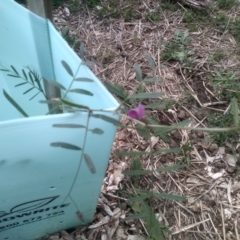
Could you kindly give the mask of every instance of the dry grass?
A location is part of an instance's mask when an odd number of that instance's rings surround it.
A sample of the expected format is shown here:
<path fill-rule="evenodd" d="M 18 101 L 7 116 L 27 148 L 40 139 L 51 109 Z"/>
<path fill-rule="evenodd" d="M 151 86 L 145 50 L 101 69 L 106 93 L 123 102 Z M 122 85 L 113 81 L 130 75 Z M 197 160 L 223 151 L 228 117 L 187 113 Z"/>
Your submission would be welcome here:
<path fill-rule="evenodd" d="M 192 127 L 207 127 L 206 117 L 211 112 L 226 112 L 229 108 L 229 102 L 218 99 L 209 76 L 216 69 L 232 71 L 239 75 L 239 42 L 226 30 L 221 33 L 214 25 L 199 24 L 196 31 L 190 33 L 191 41 L 187 48 L 191 53 L 189 58 L 194 59 L 192 66 L 184 65 L 176 61 L 168 62 L 162 60 L 162 50 L 156 46 L 159 41 L 171 42 L 175 30 L 188 31 L 187 24 L 183 22 L 184 14 L 190 10 L 181 2 L 177 10 L 173 12 L 161 10 L 161 20 L 155 23 L 146 18 L 146 14 L 159 7 L 159 1 L 153 0 L 147 0 L 133 9 L 143 17 L 127 22 L 123 19 L 114 19 L 110 16 L 106 19 L 100 19 L 94 12 L 89 10 L 82 14 L 74 14 L 64 23 L 56 22 L 57 28 L 66 25 L 70 25 L 70 34 L 86 44 L 85 55 L 86 59 L 97 63 L 92 69 L 101 80 L 120 84 L 131 94 L 136 87 L 137 82 L 133 68 L 133 63 L 139 63 L 145 76 L 155 76 L 161 78 L 163 83 L 157 83 L 147 86 L 147 91 L 164 92 L 164 98 L 171 98 L 178 102 L 168 110 L 156 111 L 151 112 L 161 123 L 169 125 L 190 118 Z M 185 169 L 167 173 L 155 173 L 153 191 L 163 193 L 178 194 L 186 197 L 187 202 L 179 202 L 164 200 L 154 202 L 154 212 L 159 213 L 164 224 L 170 228 L 171 232 L 169 239 L 218 239 L 239 240 L 240 218 L 240 178 L 235 173 L 238 167 L 234 161 L 228 159 L 232 157 L 229 151 L 230 147 L 238 153 L 239 143 L 226 143 L 226 145 L 216 145 L 208 133 L 194 132 L 184 130 L 171 132 L 171 142 L 167 143 L 156 137 L 151 138 L 155 150 L 174 147 L 190 147 L 184 154 L 164 154 L 154 157 L 154 168 L 162 167 L 185 161 L 186 165 Z M 147 151 L 149 144 L 135 130 L 127 129 L 118 129 L 109 166 L 104 182 L 97 212 L 92 225 L 83 227 L 78 229 L 70 235 L 66 231 L 60 236 L 64 239 L 135 239 L 129 237 L 139 235 L 138 239 L 145 239 L 148 234 L 143 221 L 133 221 L 126 218 L 131 209 L 126 202 L 127 198 L 132 192 L 132 183 L 130 179 L 122 175 L 121 171 L 130 167 L 131 159 L 126 157 L 119 157 L 114 154 L 115 151 Z M 138 187 L 145 189 L 152 189 L 151 180 L 147 175 L 139 180 Z M 153 73 L 146 61 L 145 54 L 149 54 L 154 60 L 157 67 Z M 150 158 L 146 155 L 141 160 L 143 169 L 151 169 Z M 225 52 L 217 61 L 211 61 L 211 57 L 220 52 Z M 227 14 L 237 16 L 239 9 L 235 9 Z M 133 124 L 130 120 L 123 118 L 124 123 L 129 125 Z M 58 15 L 61 9 L 57 9 Z"/>

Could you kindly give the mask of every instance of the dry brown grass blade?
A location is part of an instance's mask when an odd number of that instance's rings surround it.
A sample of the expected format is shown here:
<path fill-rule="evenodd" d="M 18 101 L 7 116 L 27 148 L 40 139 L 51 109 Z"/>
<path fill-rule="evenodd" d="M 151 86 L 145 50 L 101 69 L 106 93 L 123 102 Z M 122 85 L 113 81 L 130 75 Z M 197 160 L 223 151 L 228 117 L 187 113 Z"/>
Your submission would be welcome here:
<path fill-rule="evenodd" d="M 176 231 L 172 233 L 172 235 L 179 234 L 181 232 L 185 231 L 201 224 L 207 221 L 209 221 L 209 219 L 205 219 L 207 220 L 203 220 L 203 221 L 188 225 L 188 226 L 183 227 Z"/>

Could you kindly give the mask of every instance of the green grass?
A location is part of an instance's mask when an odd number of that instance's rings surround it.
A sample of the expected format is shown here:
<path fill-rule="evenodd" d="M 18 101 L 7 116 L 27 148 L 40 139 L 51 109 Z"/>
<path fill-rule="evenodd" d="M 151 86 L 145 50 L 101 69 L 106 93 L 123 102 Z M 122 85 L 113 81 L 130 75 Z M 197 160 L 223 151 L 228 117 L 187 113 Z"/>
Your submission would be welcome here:
<path fill-rule="evenodd" d="M 219 9 L 228 10 L 233 8 L 233 7 L 238 5 L 238 1 L 236 0 L 216 0 L 216 4 Z"/>
<path fill-rule="evenodd" d="M 228 127 L 233 126 L 234 122 L 233 118 L 233 114 L 230 112 L 226 114 L 218 114 L 220 113 L 214 114 L 210 114 L 207 119 L 209 123 L 210 127 Z M 235 132 L 222 132 L 216 133 L 218 132 L 212 132 L 211 135 L 213 139 L 214 143 L 219 144 L 217 145 L 221 146 L 227 143 L 225 142 L 238 142 L 239 137 L 239 133 Z"/>
<path fill-rule="evenodd" d="M 90 0 L 86 0 L 86 4 L 89 8 L 93 8 L 93 9 L 97 15 L 101 18 L 108 18 L 110 17 L 115 19 L 124 18 L 125 22 L 129 22 L 140 17 L 140 14 L 133 9 L 134 5 L 138 4 L 139 0 L 133 0 L 125 1 L 121 2 L 117 0 L 110 0 L 102 2 L 103 1 L 95 0 L 91 0 L 91 2 L 88 1 Z"/>
<path fill-rule="evenodd" d="M 230 102 L 232 98 L 236 98 L 239 103 L 240 103 L 240 85 L 239 76 L 232 72 L 223 72 L 215 70 L 215 73 L 212 80 L 212 85 L 215 89 L 217 93 L 217 97 L 221 99 L 222 100 Z"/>
<path fill-rule="evenodd" d="M 240 103 L 240 85 L 239 76 L 236 75 L 236 73 L 229 71 L 223 71 L 215 70 L 215 72 L 212 76 L 212 85 L 214 89 L 215 94 L 220 100 L 225 101 L 229 104 L 234 97 L 238 103 Z M 215 113 L 209 115 L 207 119 L 209 123 L 210 127 L 230 127 L 234 126 L 234 117 L 232 111 L 230 111 L 225 114 Z M 224 145 L 227 142 L 237 142 L 240 135 L 236 132 L 220 132 L 211 134 L 214 142 L 220 145 Z M 221 56 L 221 51 L 220 54 Z"/>
<path fill-rule="evenodd" d="M 172 40 L 167 42 L 163 41 L 160 41 L 157 46 L 163 50 L 162 52 L 161 59 L 165 61 L 178 61 L 181 63 L 185 63 L 189 60 L 188 56 L 189 58 L 190 51 L 186 48 L 189 44 L 191 40 L 187 31 L 185 32 L 181 32 L 180 30 L 176 30 L 174 33 L 173 39 Z"/>
<path fill-rule="evenodd" d="M 99 0 L 83 0 L 83 4 L 85 4 L 88 8 L 93 9 L 91 8 L 96 8 L 96 7 L 101 5 L 101 1 Z"/>
<path fill-rule="evenodd" d="M 217 49 L 213 55 L 211 56 L 209 56 L 209 63 L 212 64 L 210 63 L 215 63 L 219 62 L 226 57 L 227 54 L 225 49 L 219 49 L 221 48 Z"/>
<path fill-rule="evenodd" d="M 200 25 L 203 24 L 209 23 L 209 19 L 211 19 L 211 16 L 207 13 L 209 12 L 196 10 L 191 9 L 187 9 L 186 13 L 185 11 L 183 17 L 183 22 L 185 22 L 187 27 L 189 30 L 189 32 L 194 32 L 198 31 Z"/>
<path fill-rule="evenodd" d="M 171 0 L 163 0 L 165 1 L 161 1 L 161 6 L 163 10 L 165 10 L 172 11 L 172 12 L 176 11 L 179 7 L 177 3 L 178 2 L 175 2 Z"/>
<path fill-rule="evenodd" d="M 147 19 L 148 19 L 153 22 L 156 23 L 154 22 L 158 22 L 162 19 L 160 11 L 156 10 L 152 11 L 154 12 L 149 12 L 147 15 Z"/>

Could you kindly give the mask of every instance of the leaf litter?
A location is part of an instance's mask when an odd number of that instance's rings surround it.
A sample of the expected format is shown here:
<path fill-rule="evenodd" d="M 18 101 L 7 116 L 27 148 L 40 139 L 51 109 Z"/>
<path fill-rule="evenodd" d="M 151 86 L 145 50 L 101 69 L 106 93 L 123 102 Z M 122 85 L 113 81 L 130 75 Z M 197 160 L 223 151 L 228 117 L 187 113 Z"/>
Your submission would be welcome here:
<path fill-rule="evenodd" d="M 163 80 L 146 86 L 147 92 L 163 92 L 164 96 L 160 96 L 160 100 L 172 99 L 183 104 L 174 104 L 166 111 L 162 109 L 152 111 L 153 116 L 163 124 L 171 125 L 190 118 L 192 127 L 207 127 L 206 117 L 207 111 L 225 112 L 227 108 L 226 103 L 219 100 L 215 94 L 205 73 L 209 71 L 207 67 L 209 57 L 217 51 L 217 47 L 233 52 L 236 47 L 236 41 L 226 32 L 219 35 L 215 29 L 198 27 L 195 32 L 190 33 L 191 39 L 189 46 L 194 53 L 196 65 L 192 67 L 184 67 L 178 62 L 164 62 L 161 58 L 162 50 L 156 46 L 159 41 L 170 42 L 176 29 L 183 31 L 189 30 L 183 20 L 183 15 L 179 14 L 180 10 L 173 12 L 165 11 L 161 21 L 156 23 L 146 19 L 145 14 L 149 9 L 153 11 L 159 6 L 159 1 L 145 1 L 142 6 L 135 6 L 135 10 L 142 14 L 142 18 L 126 21 L 122 18 L 113 20 L 110 18 L 108 23 L 95 15 L 92 9 L 84 14 L 72 14 L 67 6 L 58 8 L 54 12 L 55 26 L 59 29 L 69 25 L 71 35 L 86 45 L 85 54 L 87 59 L 97 63 L 91 69 L 101 80 L 119 84 L 131 95 L 137 82 L 133 66 L 137 62 L 142 70 L 142 74 Z M 183 147 L 190 143 L 190 149 L 184 155 L 179 153 L 163 153 L 154 157 L 154 169 L 171 166 L 185 160 L 186 168 L 170 172 L 154 172 L 154 192 L 163 193 L 180 194 L 187 198 L 187 202 L 177 202 L 169 200 L 157 200 L 155 214 L 171 231 L 170 239 L 177 235 L 177 239 L 239 239 L 240 219 L 240 177 L 234 174 L 238 168 L 238 144 L 234 147 L 236 154 L 231 152 L 223 146 L 214 143 L 208 133 L 181 130 L 170 132 L 170 142 L 163 141 L 160 136 L 152 137 L 152 141 L 154 150 Z M 122 171 L 130 168 L 132 159 L 130 156 L 116 156 L 115 151 L 131 152 L 144 151 L 149 152 L 149 144 L 136 130 L 119 128 L 113 145 L 113 149 L 108 168 L 101 191 L 96 213 L 93 222 L 89 225 L 77 228 L 72 232 L 63 231 L 52 236 L 48 236 L 44 239 L 120 239 L 147 239 L 148 234 L 144 222 L 126 218 L 132 211 L 127 201 L 133 185 L 127 176 L 122 175 Z M 239 62 L 233 54 L 227 59 L 223 58 L 211 64 L 217 67 L 234 70 L 239 69 Z M 150 180 L 147 175 L 139 179 L 139 187 L 145 190 L 150 189 Z M 141 156 L 141 167 L 147 170 L 151 168 L 148 154 Z M 187 14 L 189 10 L 184 4 L 190 1 L 176 2 Z M 122 124 L 134 125 L 128 118 L 122 118 Z M 189 94 L 191 101 L 184 101 L 186 90 Z M 152 67 L 156 65 L 154 76 L 152 76 Z M 152 57 L 146 61 L 145 53 Z M 104 57 L 110 55 L 108 63 Z M 196 1 L 198 7 L 204 5 Z"/>

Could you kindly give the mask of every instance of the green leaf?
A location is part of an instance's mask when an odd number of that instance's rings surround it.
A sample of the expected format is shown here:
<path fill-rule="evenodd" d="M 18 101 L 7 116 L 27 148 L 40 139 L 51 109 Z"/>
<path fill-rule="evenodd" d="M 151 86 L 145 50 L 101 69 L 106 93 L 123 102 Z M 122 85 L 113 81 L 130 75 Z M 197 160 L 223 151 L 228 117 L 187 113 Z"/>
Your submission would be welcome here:
<path fill-rule="evenodd" d="M 85 44 L 82 42 L 81 41 L 80 48 L 80 57 L 83 61 L 84 57 L 84 54 Z"/>
<path fill-rule="evenodd" d="M 135 94 L 145 93 L 143 92 L 145 92 L 145 88 L 143 84 L 139 84 L 137 87 L 136 92 L 135 90 Z"/>
<path fill-rule="evenodd" d="M 146 213 L 142 213 L 140 214 L 128 214 L 130 215 L 126 218 L 130 219 L 134 219 L 145 218 L 149 215 Z"/>
<path fill-rule="evenodd" d="M 11 74 L 6 74 L 9 76 L 17 78 L 20 78 L 20 76 L 13 75 Z"/>
<path fill-rule="evenodd" d="M 123 174 L 130 176 L 136 176 L 149 174 L 152 172 L 149 170 L 125 170 L 124 169 Z"/>
<path fill-rule="evenodd" d="M 132 209 L 133 210 L 138 213 L 142 213 L 142 206 L 137 202 L 133 203 L 135 202 L 131 203 L 131 207 Z"/>
<path fill-rule="evenodd" d="M 14 68 L 15 67 L 11 65 L 11 67 L 15 73 L 15 74 L 19 76 L 19 75 L 18 71 Z"/>
<path fill-rule="evenodd" d="M 48 104 L 55 104 L 60 102 L 61 101 L 53 100 L 40 100 L 39 103 Z"/>
<path fill-rule="evenodd" d="M 118 156 L 130 156 L 135 157 L 136 156 L 147 155 L 151 153 L 147 152 L 135 152 L 131 151 L 133 152 L 116 152 L 114 153 Z"/>
<path fill-rule="evenodd" d="M 138 134 L 146 139 L 150 138 L 149 137 L 149 131 L 145 128 L 147 127 L 142 126 L 141 124 L 137 124 L 136 127 L 136 131 L 137 129 Z"/>
<path fill-rule="evenodd" d="M 20 112 L 23 116 L 28 117 L 29 117 L 25 111 L 16 103 L 14 99 L 12 99 L 8 93 L 3 89 L 3 93 L 7 100 Z"/>
<path fill-rule="evenodd" d="M 26 94 L 35 88 L 36 87 L 31 87 L 30 89 L 26 90 L 23 94 L 25 95 Z"/>
<path fill-rule="evenodd" d="M 63 99 L 60 99 L 62 103 L 63 103 L 70 106 L 75 107 L 82 109 L 85 109 L 90 110 L 88 106 L 78 104 L 67 101 Z"/>
<path fill-rule="evenodd" d="M 232 108 L 234 123 L 235 127 L 238 127 L 239 125 L 239 115 L 238 104 L 236 98 L 233 98 L 232 101 Z"/>
<path fill-rule="evenodd" d="M 185 167 L 185 165 L 180 164 L 176 164 L 171 166 L 160 168 L 159 168 L 155 171 L 160 172 L 167 172 L 177 170 Z"/>
<path fill-rule="evenodd" d="M 93 128 L 95 129 L 91 130 L 93 134 L 96 134 L 101 135 L 105 132 L 101 129 L 99 128 Z"/>
<path fill-rule="evenodd" d="M 136 77 L 138 81 L 142 81 L 142 72 L 139 64 L 135 63 L 133 67 L 136 74 Z"/>
<path fill-rule="evenodd" d="M 155 192 L 151 193 L 154 195 L 152 196 L 158 199 L 166 199 L 178 201 L 186 201 L 186 198 L 179 195 L 175 195 L 163 193 L 153 193 Z"/>
<path fill-rule="evenodd" d="M 62 37 L 64 38 L 68 36 L 70 28 L 67 26 L 63 28 L 62 33 Z"/>
<path fill-rule="evenodd" d="M 93 174 L 96 173 L 96 169 L 93 163 L 93 162 L 89 156 L 90 155 L 84 154 L 83 154 L 85 161 L 88 167 L 92 174 L 93 172 Z"/>
<path fill-rule="evenodd" d="M 182 34 L 181 30 L 177 29 L 174 31 L 174 35 L 177 39 L 178 38 L 182 36 Z"/>
<path fill-rule="evenodd" d="M 146 54 L 145 57 L 148 62 L 149 66 L 153 69 L 157 68 L 156 67 L 155 63 L 152 57 L 148 54 Z"/>
<path fill-rule="evenodd" d="M 134 188 L 134 189 L 137 193 L 138 194 L 142 195 L 143 194 L 147 194 L 152 193 L 146 190 L 143 190 L 138 188 Z"/>
<path fill-rule="evenodd" d="M 175 104 L 175 100 L 171 99 L 163 99 L 161 100 L 156 100 L 146 106 L 146 108 L 153 109 L 157 109 L 162 110 L 167 109 Z"/>
<path fill-rule="evenodd" d="M 80 77 L 80 78 L 73 79 L 75 80 L 73 81 L 86 82 L 93 82 L 95 81 L 89 78 Z"/>
<path fill-rule="evenodd" d="M 82 65 L 91 66 L 97 65 L 93 62 L 91 61 L 84 61 L 83 60 Z"/>
<path fill-rule="evenodd" d="M 73 77 L 74 75 L 71 68 L 70 67 L 67 63 L 67 61 L 66 63 L 63 59 L 61 62 L 63 66 L 68 73 L 69 75 Z"/>
<path fill-rule="evenodd" d="M 146 99 L 153 98 L 157 98 L 163 96 L 164 94 L 160 92 L 153 92 L 151 93 L 141 93 L 130 96 L 130 98 L 139 99 L 144 99 L 142 98 Z"/>
<path fill-rule="evenodd" d="M 186 51 L 182 51 L 178 52 L 175 52 L 174 57 L 175 59 L 180 61 L 181 62 L 185 60 L 187 58 L 188 54 Z"/>
<path fill-rule="evenodd" d="M 32 97 L 28 100 L 30 101 L 37 96 L 40 92 L 37 93 Z"/>
<path fill-rule="evenodd" d="M 153 128 L 157 130 L 155 131 L 159 131 L 160 134 L 160 132 L 163 133 L 167 133 L 175 129 L 183 128 L 190 123 L 191 123 L 191 119 L 186 119 L 188 120 L 185 120 L 181 122 L 174 124 L 173 124 L 167 128 L 161 127 L 163 128 Z M 149 125 L 151 125 L 150 123 Z"/>
<path fill-rule="evenodd" d="M 113 84 L 108 82 L 104 82 L 104 84 L 106 87 L 110 92 L 123 100 L 125 100 L 128 96 L 128 95 L 124 88 L 121 86 L 117 84 Z"/>
<path fill-rule="evenodd" d="M 32 81 L 33 86 L 34 84 L 34 80 L 31 72 L 28 73 L 31 83 Z"/>
<path fill-rule="evenodd" d="M 42 87 L 40 83 L 40 81 L 37 75 L 34 75 L 35 81 L 37 84 L 40 91 L 42 91 Z"/>
<path fill-rule="evenodd" d="M 152 197 L 152 193 L 151 192 L 147 192 L 145 193 L 144 193 L 134 197 L 129 197 L 127 200 L 127 202 L 139 202 L 140 201 L 141 202 L 148 198 Z"/>
<path fill-rule="evenodd" d="M 23 73 L 25 79 L 28 80 L 27 74 L 26 73 L 24 69 L 22 69 L 22 73 Z"/>
<path fill-rule="evenodd" d="M 0 68 L 0 71 L 10 72 L 9 71 L 8 69 L 4 69 Z"/>
<path fill-rule="evenodd" d="M 81 148 L 75 145 L 63 142 L 54 142 L 50 144 L 50 146 L 64 148 L 64 149 L 77 150 L 82 150 Z"/>
<path fill-rule="evenodd" d="M 189 32 L 187 31 L 185 31 L 183 35 L 183 37 L 184 39 L 188 37 L 189 37 Z"/>
<path fill-rule="evenodd" d="M 78 124 L 53 124 L 52 127 L 63 128 L 87 128 L 85 126 Z"/>
<path fill-rule="evenodd" d="M 174 127 L 180 128 L 178 127 L 184 127 L 191 123 L 191 119 L 187 119 L 185 120 L 175 124 L 171 125 L 171 126 L 174 130 Z"/>
<path fill-rule="evenodd" d="M 143 81 L 143 82 L 148 83 L 152 83 L 161 82 L 161 79 L 157 78 L 145 78 Z"/>
<path fill-rule="evenodd" d="M 27 82 L 22 82 L 24 83 L 20 83 L 14 86 L 16 87 L 27 84 Z"/>
<path fill-rule="evenodd" d="M 70 92 L 77 93 L 86 95 L 90 96 L 94 96 L 92 95 L 94 94 L 89 91 L 82 89 L 72 89 L 68 91 Z"/>
<path fill-rule="evenodd" d="M 182 149 L 180 148 L 170 148 L 168 149 L 161 149 L 154 152 L 152 153 L 155 155 L 161 154 L 172 153 L 178 153 L 182 152 Z"/>
<path fill-rule="evenodd" d="M 121 125 L 120 121 L 119 121 L 115 119 L 104 115 L 98 114 L 91 114 L 92 117 L 99 118 L 107 122 L 114 124 L 116 126 L 120 126 Z"/>
<path fill-rule="evenodd" d="M 144 209 L 147 214 L 147 217 L 144 219 L 146 227 L 147 230 L 152 239 L 157 240 L 162 240 L 164 239 L 163 232 L 163 230 L 166 234 L 167 228 L 165 231 L 164 226 L 164 225 L 156 219 L 156 216 L 152 209 L 151 210 L 150 206 L 146 207 L 145 205 L 145 207 Z M 144 204 L 146 205 L 148 204 Z"/>

